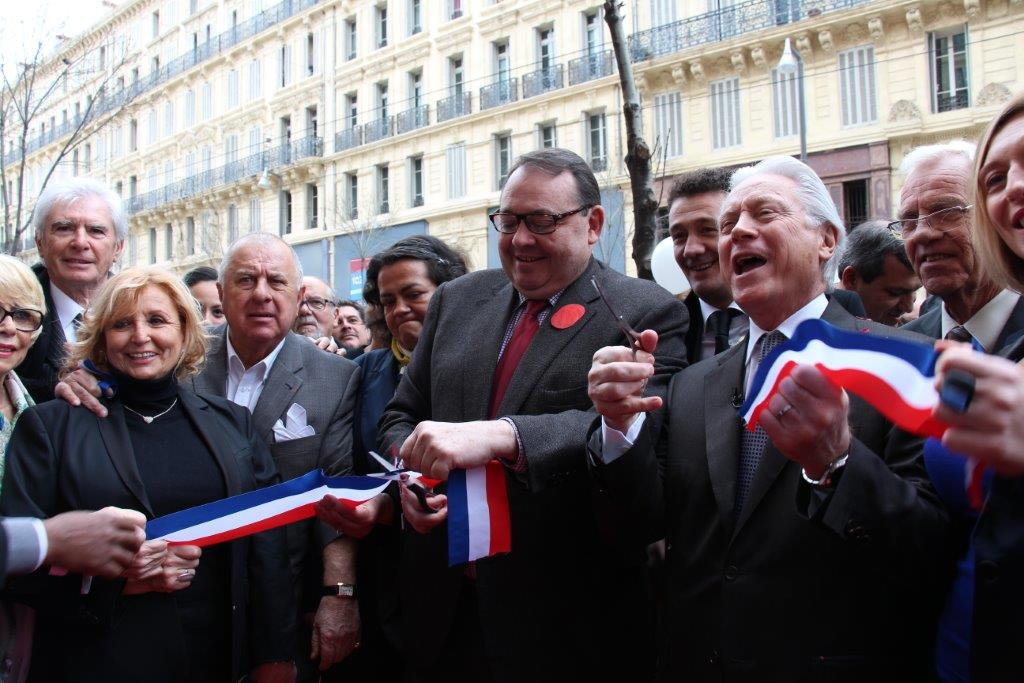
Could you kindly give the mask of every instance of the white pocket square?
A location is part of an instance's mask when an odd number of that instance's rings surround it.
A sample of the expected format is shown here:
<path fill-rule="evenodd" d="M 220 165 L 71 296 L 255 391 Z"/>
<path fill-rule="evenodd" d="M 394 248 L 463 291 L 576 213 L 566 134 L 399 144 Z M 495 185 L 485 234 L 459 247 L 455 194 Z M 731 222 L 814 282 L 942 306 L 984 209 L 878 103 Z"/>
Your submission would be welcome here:
<path fill-rule="evenodd" d="M 313 427 L 307 424 L 307 414 L 305 409 L 301 405 L 294 403 L 289 409 L 286 414 L 284 422 L 278 420 L 273 427 L 276 442 L 282 442 L 315 435 Z"/>

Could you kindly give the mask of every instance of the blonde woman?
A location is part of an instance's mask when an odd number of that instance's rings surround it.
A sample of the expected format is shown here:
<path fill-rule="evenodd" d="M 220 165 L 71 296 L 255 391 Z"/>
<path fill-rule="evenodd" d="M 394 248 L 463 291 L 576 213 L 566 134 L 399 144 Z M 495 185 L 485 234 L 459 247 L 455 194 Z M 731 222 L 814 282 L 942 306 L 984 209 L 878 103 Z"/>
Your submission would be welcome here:
<path fill-rule="evenodd" d="M 183 382 L 199 371 L 207 346 L 196 304 L 182 282 L 170 272 L 152 267 L 127 270 L 110 279 L 99 291 L 83 321 L 68 359 L 68 369 L 87 361 L 116 380 L 116 396 L 103 399 L 110 416 L 100 420 L 87 409 L 56 400 L 32 407 L 23 412 L 10 441 L 0 509 L 3 515 L 45 518 L 67 510 L 96 509 L 111 505 L 143 511 L 149 519 L 273 483 L 278 476 L 268 450 L 255 433 L 249 412 L 221 398 L 196 395 Z M 283 528 L 205 549 L 199 562 L 199 548 L 147 542 L 123 580 L 93 580 L 87 594 L 80 594 L 81 577 L 47 578 L 53 584 L 35 592 L 38 615 L 30 673 L 37 680 L 227 681 L 251 671 L 256 680 L 287 680 L 291 677 L 292 613 Z"/>

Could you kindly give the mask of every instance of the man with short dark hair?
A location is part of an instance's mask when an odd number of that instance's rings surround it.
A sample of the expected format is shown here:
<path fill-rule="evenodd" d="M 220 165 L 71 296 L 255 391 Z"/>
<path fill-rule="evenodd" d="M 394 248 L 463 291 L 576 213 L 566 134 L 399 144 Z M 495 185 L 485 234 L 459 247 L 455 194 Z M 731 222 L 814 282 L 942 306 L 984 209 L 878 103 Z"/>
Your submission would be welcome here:
<path fill-rule="evenodd" d="M 370 341 L 370 332 L 366 324 L 364 309 L 358 302 L 351 300 L 343 300 L 338 302 L 333 329 L 333 336 L 337 344 L 346 351 L 346 357 L 354 359 L 362 354 Z"/>
<path fill-rule="evenodd" d="M 674 181 L 668 198 L 669 214 L 669 233 L 673 241 L 675 260 L 688 280 L 691 290 L 684 301 L 689 313 L 690 326 L 686 337 L 687 360 L 692 363 L 722 352 L 738 341 L 747 328 L 747 316 L 734 304 L 731 289 L 723 276 L 719 261 L 718 246 L 719 231 L 718 222 L 720 211 L 728 189 L 731 172 L 722 168 L 707 168 L 680 175 Z"/>
<path fill-rule="evenodd" d="M 651 610 L 642 551 L 625 554 L 602 540 L 600 521 L 592 515 L 585 463 L 585 434 L 594 417 L 585 389 L 588 358 L 602 345 L 621 342 L 623 333 L 591 282 L 596 281 L 629 326 L 659 329 L 663 344 L 647 389 L 656 395 L 683 362 L 686 308 L 658 285 L 616 273 L 591 256 L 605 223 L 598 184 L 587 162 L 569 150 L 544 149 L 524 155 L 512 166 L 491 223 L 498 232 L 502 269 L 473 272 L 441 285 L 433 294 L 414 355 L 380 424 L 381 453 L 398 453 L 407 466 L 443 480 L 452 469 L 471 469 L 496 459 L 505 466 L 512 539 L 512 552 L 479 560 L 473 567 L 447 567 L 445 513 L 424 514 L 403 490 L 403 511 L 408 521 L 401 570 L 403 636 L 410 660 L 425 680 L 493 680 L 498 681 L 643 679 L 654 666 Z"/>
<path fill-rule="evenodd" d="M 896 326 L 902 317 L 913 310 L 915 295 L 921 284 L 909 260 L 903 242 L 888 226 L 888 221 L 877 220 L 864 223 L 850 231 L 844 250 L 839 259 L 839 273 L 843 289 L 857 293 L 864 305 L 868 318 L 885 325 Z"/>

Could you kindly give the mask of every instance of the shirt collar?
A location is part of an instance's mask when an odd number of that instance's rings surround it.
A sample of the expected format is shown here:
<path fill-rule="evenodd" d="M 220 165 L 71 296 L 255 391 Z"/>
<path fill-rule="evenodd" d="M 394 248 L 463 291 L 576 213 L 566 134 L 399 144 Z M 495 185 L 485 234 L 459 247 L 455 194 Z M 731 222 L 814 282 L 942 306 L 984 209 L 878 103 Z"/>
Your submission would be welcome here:
<path fill-rule="evenodd" d="M 54 304 L 55 312 L 61 324 L 62 328 L 67 328 L 76 316 L 84 311 L 84 308 L 56 286 L 51 280 L 49 284 L 51 294 Z"/>
<path fill-rule="evenodd" d="M 227 327 L 225 334 L 228 367 L 229 371 L 234 367 L 239 368 L 243 375 L 246 370 L 244 364 L 233 347 L 230 340 L 230 331 Z M 268 375 L 287 338 L 287 334 L 283 340 L 264 358 L 252 366 L 252 369 L 262 365 L 264 378 Z"/>
<path fill-rule="evenodd" d="M 722 309 L 717 308 L 703 300 L 702 298 L 698 297 L 698 300 L 704 323 L 706 323 L 711 314 Z M 743 313 L 742 309 L 733 302 L 729 303 L 724 310 L 732 309 Z"/>
<path fill-rule="evenodd" d="M 566 288 L 564 288 L 551 295 L 547 300 L 550 306 L 555 306 L 560 297 L 564 292 Z M 528 301 L 527 297 L 517 290 L 516 289 L 519 300 L 517 307 L 518 308 L 524 305 L 526 301 Z"/>
<path fill-rule="evenodd" d="M 807 319 L 817 319 L 821 317 L 828 305 L 828 298 L 822 293 L 814 298 L 781 323 L 776 329 L 786 335 L 787 339 L 792 338 L 798 325 Z M 758 340 L 770 330 L 763 330 L 750 317 L 749 322 L 749 337 L 746 350 L 746 362 L 749 363 L 752 354 Z"/>
<path fill-rule="evenodd" d="M 1010 318 L 1021 294 L 1004 289 L 980 309 L 967 321 L 963 325 L 984 348 L 989 353 L 999 350 L 994 348 L 1002 330 Z M 959 324 L 948 314 L 944 303 L 941 307 L 941 332 L 943 339 L 952 328 Z"/>

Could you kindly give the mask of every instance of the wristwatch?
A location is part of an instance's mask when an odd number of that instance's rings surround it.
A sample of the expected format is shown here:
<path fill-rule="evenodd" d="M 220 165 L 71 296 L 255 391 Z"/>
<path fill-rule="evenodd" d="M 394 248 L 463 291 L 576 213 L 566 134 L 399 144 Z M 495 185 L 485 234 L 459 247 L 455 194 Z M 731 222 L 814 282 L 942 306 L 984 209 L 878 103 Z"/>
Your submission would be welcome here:
<path fill-rule="evenodd" d="M 322 596 L 351 598 L 356 596 L 356 585 L 339 582 L 322 588 Z"/>
<path fill-rule="evenodd" d="M 850 453 L 848 452 L 831 462 L 817 481 L 808 476 L 806 470 L 801 469 L 801 473 L 804 480 L 812 486 L 818 489 L 828 489 L 833 487 L 839 475 L 846 464 Z"/>

